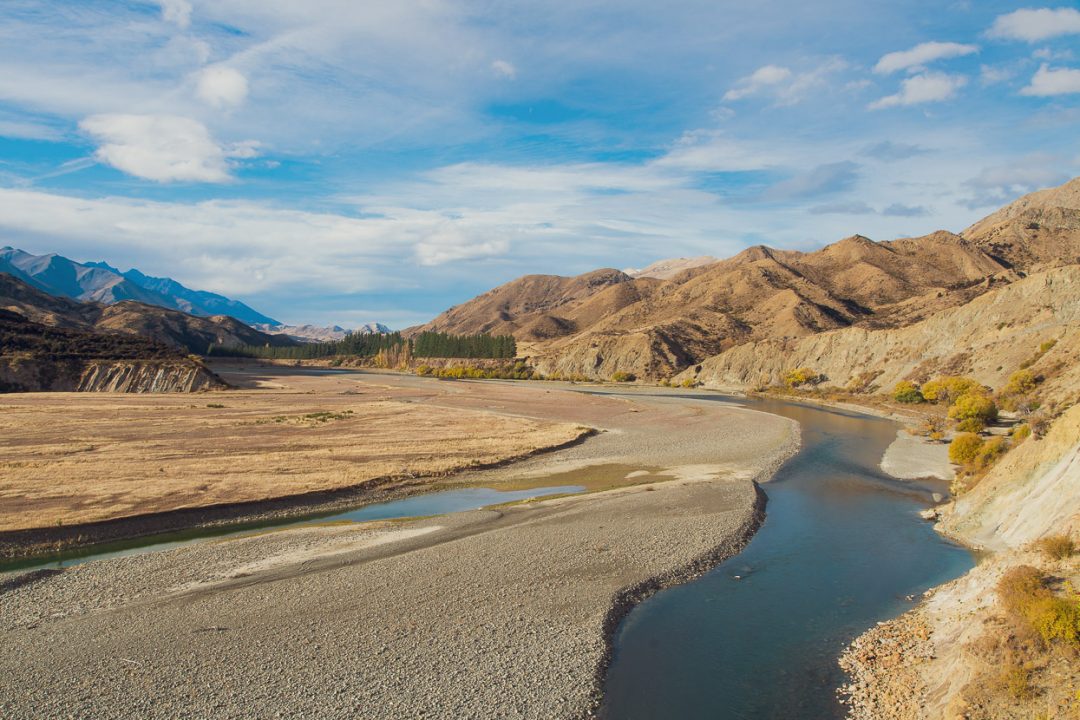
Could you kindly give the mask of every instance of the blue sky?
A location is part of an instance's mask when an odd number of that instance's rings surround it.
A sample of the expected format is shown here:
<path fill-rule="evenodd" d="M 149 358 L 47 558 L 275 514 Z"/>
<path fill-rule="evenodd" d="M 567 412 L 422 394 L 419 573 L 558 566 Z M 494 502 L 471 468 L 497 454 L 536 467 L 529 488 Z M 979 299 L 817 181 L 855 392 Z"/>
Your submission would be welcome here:
<path fill-rule="evenodd" d="M 707 254 L 724 257 L 752 244 L 809 250 L 857 232 L 881 240 L 963 228 L 1011 199 L 1080 174 L 1080 11 L 1074 3 L 1041 6 L 1001 2 L 824 0 L 815 3 L 769 0 L 454 2 L 447 0 L 164 0 L 148 2 L 6 0 L 0 7 L 0 243 L 130 267 L 236 297 L 283 321 L 351 325 L 375 320 L 403 328 L 524 273 L 573 274 L 600 267 L 639 267 L 659 258 Z"/>

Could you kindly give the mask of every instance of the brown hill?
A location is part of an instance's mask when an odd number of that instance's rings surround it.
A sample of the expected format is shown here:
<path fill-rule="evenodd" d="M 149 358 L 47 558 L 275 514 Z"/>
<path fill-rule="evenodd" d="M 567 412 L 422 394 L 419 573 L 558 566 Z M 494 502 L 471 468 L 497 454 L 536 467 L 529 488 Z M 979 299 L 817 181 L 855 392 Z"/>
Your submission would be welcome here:
<path fill-rule="evenodd" d="M 1080 263 L 1080 177 L 1059 187 L 1042 190 L 1025 196 L 969 227 L 961 234 L 1004 263 L 1023 271 L 1030 271 L 1041 267 Z"/>
<path fill-rule="evenodd" d="M 134 335 L 186 353 L 205 354 L 211 344 L 230 346 L 245 345 L 291 345 L 295 343 L 285 337 L 263 334 L 228 316 L 197 317 L 178 311 L 131 301 L 125 301 L 110 305 L 86 303 L 47 294 L 6 273 L 0 273 L 0 308 L 16 312 L 31 321 L 47 326 L 91 332 Z"/>
<path fill-rule="evenodd" d="M 990 290 L 1016 281 L 1029 271 L 1080 261 L 1080 178 L 1060 188 L 1029 195 L 959 234 L 940 231 L 923 237 L 877 242 L 857 234 L 812 253 L 752 247 L 729 259 L 689 268 L 667 279 L 633 278 L 616 270 L 601 270 L 575 277 L 531 275 L 506 284 L 449 311 L 417 330 L 511 333 L 543 372 L 608 377 L 617 370 L 654 378 L 671 375 L 736 346 L 765 339 L 793 339 L 844 328 L 887 329 L 907 326 L 968 302 Z"/>

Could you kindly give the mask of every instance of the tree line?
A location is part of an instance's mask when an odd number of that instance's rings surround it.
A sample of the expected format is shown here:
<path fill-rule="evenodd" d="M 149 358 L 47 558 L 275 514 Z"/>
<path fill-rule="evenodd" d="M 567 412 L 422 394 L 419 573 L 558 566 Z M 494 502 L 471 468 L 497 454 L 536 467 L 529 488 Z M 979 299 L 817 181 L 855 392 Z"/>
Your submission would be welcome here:
<path fill-rule="evenodd" d="M 413 341 L 412 353 L 414 357 L 458 358 L 483 358 L 506 359 L 514 358 L 517 354 L 516 341 L 512 335 L 494 335 L 486 334 L 462 335 L 434 332 L 421 332 Z"/>
<path fill-rule="evenodd" d="M 468 358 L 512 358 L 516 356 L 516 342 L 512 336 L 493 336 L 488 334 L 466 335 L 454 335 L 446 333 L 424 332 L 413 338 L 405 338 L 399 332 L 389 333 L 351 333 L 339 341 L 301 344 L 294 346 L 245 345 L 237 346 L 210 345 L 207 355 L 214 356 L 296 360 L 324 358 L 338 356 L 374 357 L 381 354 L 391 354 L 415 357 Z"/>

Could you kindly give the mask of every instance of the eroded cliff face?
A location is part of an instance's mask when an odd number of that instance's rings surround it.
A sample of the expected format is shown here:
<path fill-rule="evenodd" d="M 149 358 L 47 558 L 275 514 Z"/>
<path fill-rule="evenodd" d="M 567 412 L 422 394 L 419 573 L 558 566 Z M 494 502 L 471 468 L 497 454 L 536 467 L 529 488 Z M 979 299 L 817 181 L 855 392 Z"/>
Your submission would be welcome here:
<path fill-rule="evenodd" d="M 102 360 L 80 361 L 75 360 L 45 361 L 33 358 L 0 358 L 0 392 L 118 392 L 151 393 L 190 392 L 225 388 L 226 383 L 200 363 L 187 360 L 166 361 L 152 360 L 106 361 Z"/>
<path fill-rule="evenodd" d="M 962 306 L 937 313 L 927 319 L 904 328 L 881 330 L 847 328 L 791 340 L 773 339 L 741 345 L 702 362 L 700 372 L 691 367 L 675 379 L 696 379 L 711 388 L 738 388 L 779 383 L 784 373 L 796 367 L 808 367 L 827 376 L 827 384 L 843 387 L 868 377 L 879 391 L 887 391 L 904 378 L 924 379 L 937 374 L 966 374 L 997 388 L 1046 340 L 1056 340 L 1056 362 L 1067 363 L 1045 389 L 1048 394 L 1066 399 L 1080 387 L 1080 266 L 1073 265 L 1037 273 L 1019 281 L 993 289 Z"/>

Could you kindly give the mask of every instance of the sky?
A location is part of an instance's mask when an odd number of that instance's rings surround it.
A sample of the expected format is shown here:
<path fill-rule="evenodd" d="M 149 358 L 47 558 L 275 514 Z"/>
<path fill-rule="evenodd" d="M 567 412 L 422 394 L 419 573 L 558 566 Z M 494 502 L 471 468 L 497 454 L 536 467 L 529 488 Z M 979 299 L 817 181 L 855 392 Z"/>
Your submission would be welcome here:
<path fill-rule="evenodd" d="M 575 274 L 602 267 L 634 268 L 667 257 L 732 254 L 754 244 L 807 251 L 857 233 L 879 240 L 964 228 L 1017 196 L 1080 175 L 1080 5 L 936 0 L 672 0 L 518 0 L 155 0 L 5 0 L 0 5 L 0 244 L 131 268 L 237 298 L 284 322 L 354 326 L 374 320 L 402 329 L 525 273 Z"/>

